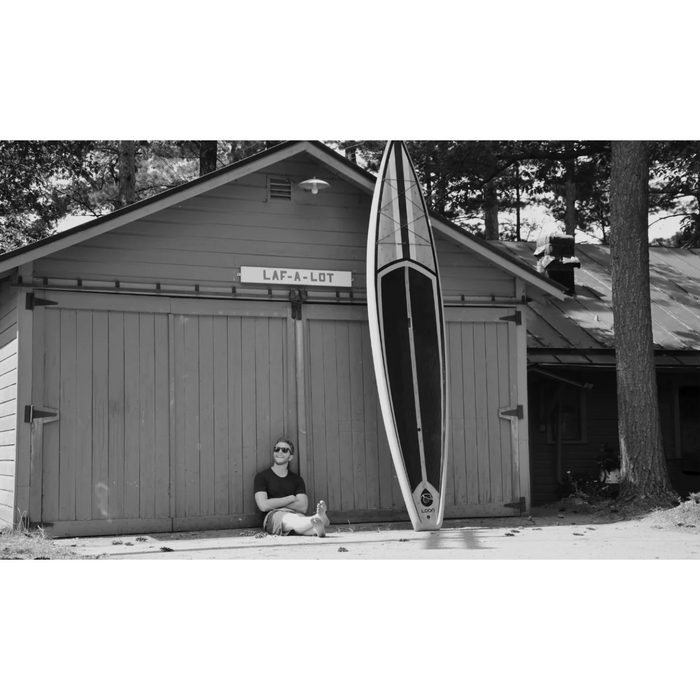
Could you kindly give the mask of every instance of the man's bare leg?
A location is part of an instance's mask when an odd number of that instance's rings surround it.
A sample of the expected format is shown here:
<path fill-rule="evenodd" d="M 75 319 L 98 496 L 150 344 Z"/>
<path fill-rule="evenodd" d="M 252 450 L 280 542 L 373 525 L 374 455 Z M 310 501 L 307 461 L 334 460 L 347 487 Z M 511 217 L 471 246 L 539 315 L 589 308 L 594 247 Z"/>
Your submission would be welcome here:
<path fill-rule="evenodd" d="M 303 516 L 299 514 L 291 513 L 284 515 L 282 522 L 283 532 L 294 532 L 298 535 L 325 537 L 325 525 L 319 515 L 307 516 Z"/>
<path fill-rule="evenodd" d="M 320 517 L 322 522 L 323 522 L 324 526 L 329 526 L 330 524 L 329 518 L 328 518 L 326 513 L 327 507 L 324 501 L 322 500 L 317 504 L 316 514 Z"/>

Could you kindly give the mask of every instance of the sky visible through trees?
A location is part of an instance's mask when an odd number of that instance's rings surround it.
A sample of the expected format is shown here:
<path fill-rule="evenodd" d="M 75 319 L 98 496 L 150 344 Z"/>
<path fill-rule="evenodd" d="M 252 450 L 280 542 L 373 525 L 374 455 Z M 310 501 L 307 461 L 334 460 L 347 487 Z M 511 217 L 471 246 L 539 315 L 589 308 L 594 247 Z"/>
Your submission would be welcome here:
<path fill-rule="evenodd" d="M 610 242 L 610 141 L 408 141 L 430 208 L 478 236 L 493 240 L 536 240 L 539 235 L 558 230 L 576 236 L 577 242 Z M 88 217 L 98 216 L 192 180 L 198 176 L 247 157 L 281 142 L 269 141 L 0 141 L 0 250 L 7 251 L 42 238 Z M 655 141 L 650 143 L 649 239 L 653 244 L 694 247 L 700 245 L 698 218 L 698 175 L 700 171 L 700 141 Z M 385 141 L 325 141 L 326 144 L 373 172 L 377 169 Z"/>

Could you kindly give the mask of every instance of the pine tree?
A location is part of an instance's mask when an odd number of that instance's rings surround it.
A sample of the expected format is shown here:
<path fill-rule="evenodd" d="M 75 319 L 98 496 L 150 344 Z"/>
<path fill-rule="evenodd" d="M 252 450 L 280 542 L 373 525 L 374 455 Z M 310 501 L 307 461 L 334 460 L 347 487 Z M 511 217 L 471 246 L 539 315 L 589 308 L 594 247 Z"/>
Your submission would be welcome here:
<path fill-rule="evenodd" d="M 649 176 L 648 145 L 644 142 L 625 141 L 612 143 L 611 186 L 611 241 L 612 285 L 618 405 L 618 422 L 621 462 L 620 498 L 626 500 L 644 498 L 670 502 L 674 497 L 666 466 L 661 432 L 651 318 L 648 234 L 648 190 Z"/>

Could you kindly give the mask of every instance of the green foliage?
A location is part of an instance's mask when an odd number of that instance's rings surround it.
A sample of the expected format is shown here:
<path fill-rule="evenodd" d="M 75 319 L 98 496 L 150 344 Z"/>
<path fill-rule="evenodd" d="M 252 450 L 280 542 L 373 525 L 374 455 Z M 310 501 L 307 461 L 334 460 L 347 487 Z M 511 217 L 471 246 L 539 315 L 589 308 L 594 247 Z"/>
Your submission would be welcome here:
<path fill-rule="evenodd" d="M 650 208 L 651 212 L 663 213 L 663 218 L 675 217 L 680 220 L 678 233 L 670 239 L 654 239 L 650 244 L 671 247 L 700 248 L 700 141 L 659 141 L 651 143 L 650 186 Z"/>
<path fill-rule="evenodd" d="M 55 232 L 60 221 L 69 214 L 103 215 L 119 207 L 119 141 L 5 141 L 0 143 L 0 253 L 41 239 Z M 198 176 L 204 141 L 139 141 L 135 143 L 136 159 L 136 202 L 187 182 Z M 248 141 L 218 141 L 217 167 L 222 167 L 258 152 L 278 142 Z"/>
<path fill-rule="evenodd" d="M 567 211 L 567 191 L 575 194 L 575 230 L 597 234 L 606 243 L 610 225 L 609 201 L 610 143 L 599 141 L 461 141 L 437 140 L 407 142 L 430 208 L 479 236 L 485 236 L 485 207 L 516 215 L 529 205 L 543 206 L 564 227 Z M 119 204 L 119 141 L 8 141 L 0 143 L 0 251 L 6 251 L 50 235 L 67 214 L 101 215 L 113 211 Z M 690 247 L 700 246 L 700 217 L 698 205 L 698 173 L 700 169 L 700 148 L 697 142 L 652 142 L 651 147 L 651 209 L 662 217 L 671 216 L 679 218 L 679 233 L 671 239 L 655 239 L 651 244 Z M 136 202 L 190 181 L 198 176 L 206 141 L 136 141 Z M 385 141 L 337 141 L 329 143 L 371 171 L 377 172 Z M 281 142 L 274 141 L 217 141 L 217 169 L 233 163 Z M 537 226 L 518 215 L 513 222 L 500 217 L 498 235 L 505 240 L 530 239 L 537 234 Z"/>

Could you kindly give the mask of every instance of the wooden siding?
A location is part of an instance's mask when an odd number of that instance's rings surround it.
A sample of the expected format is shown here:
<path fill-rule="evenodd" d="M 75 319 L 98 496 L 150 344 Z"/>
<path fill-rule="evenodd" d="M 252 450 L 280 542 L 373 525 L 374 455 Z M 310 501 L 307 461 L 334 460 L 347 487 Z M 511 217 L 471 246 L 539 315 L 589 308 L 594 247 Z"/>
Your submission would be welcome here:
<path fill-rule="evenodd" d="M 153 519 L 169 517 L 169 424 L 168 323 L 166 315 L 149 312 L 140 313 L 113 309 L 48 307 L 36 313 L 45 337 L 53 339 L 43 347 L 43 362 L 35 379 L 35 404 L 59 411 L 59 420 L 43 426 L 43 470 L 41 520 L 47 523 L 96 520 Z M 89 307 L 90 301 L 105 302 L 84 296 L 76 300 Z"/>
<path fill-rule="evenodd" d="M 448 308 L 446 312 L 450 391 L 450 441 L 446 498 L 446 514 L 455 517 L 487 512 L 491 514 L 514 514 L 504 505 L 520 498 L 519 477 L 517 470 L 510 421 L 499 416 L 499 409 L 516 408 L 518 401 L 516 342 L 516 324 L 501 319 L 514 309 L 464 309 Z"/>
<path fill-rule="evenodd" d="M 557 368 L 557 373 L 578 382 L 591 382 L 593 389 L 583 390 L 586 420 L 584 442 L 562 442 L 561 463 L 561 474 L 563 481 L 567 481 L 567 471 L 571 471 L 573 475 L 598 475 L 596 459 L 603 443 L 607 443 L 617 451 L 618 442 L 617 425 L 617 404 L 614 371 L 566 372 Z M 557 388 L 556 382 L 531 374 L 529 379 L 530 449 L 532 500 L 534 505 L 555 501 L 561 496 L 560 485 L 557 480 L 557 444 L 548 440 L 547 416 L 543 406 Z"/>
<path fill-rule="evenodd" d="M 229 288 L 240 283 L 236 274 L 243 266 L 278 266 L 352 271 L 354 279 L 353 289 L 365 289 L 365 253 L 370 197 L 302 154 L 276 165 L 89 240 L 35 261 L 35 278 L 119 281 L 123 285 L 153 283 Z M 437 235 L 437 244 L 445 295 L 514 297 L 514 279 L 472 253 Z M 292 201 L 268 200 L 267 176 L 288 177 L 292 180 Z M 312 174 L 331 182 L 331 188 L 315 195 L 302 191 L 296 184 Z"/>
<path fill-rule="evenodd" d="M 16 461 L 17 391 L 18 342 L 17 333 L 17 291 L 5 284 L 0 291 L 0 464 L 0 528 L 11 526 L 16 519 L 14 511 L 15 501 Z"/>
<path fill-rule="evenodd" d="M 307 482 L 311 502 L 326 501 L 332 511 L 344 520 L 352 518 L 355 511 L 405 511 L 398 480 L 395 474 L 379 406 L 370 345 L 366 308 L 309 307 L 306 316 L 305 350 L 306 354 L 308 447 Z"/>
<path fill-rule="evenodd" d="M 589 370 L 567 371 L 557 367 L 556 373 L 582 383 L 588 382 L 594 385 L 592 389 L 583 391 L 585 404 L 585 437 L 582 442 L 562 443 L 561 470 L 562 477 L 565 482 L 568 470 L 574 475 L 598 476 L 597 458 L 604 443 L 614 448 L 615 454 L 619 454 L 616 383 L 614 370 Z M 533 505 L 556 501 L 562 494 L 557 480 L 557 445 L 547 441 L 546 417 L 541 410 L 542 395 L 551 396 L 556 384 L 535 375 L 530 375 L 530 450 Z M 659 372 L 657 376 L 661 425 L 665 454 L 670 473 L 677 456 L 675 390 L 679 383 L 697 384 L 697 373 Z M 676 475 L 670 474 L 674 482 Z"/>
<path fill-rule="evenodd" d="M 300 440 L 295 466 L 307 482 L 311 502 L 326 500 L 335 519 L 357 521 L 405 518 L 401 494 L 391 462 L 376 395 L 365 308 L 351 305 L 306 304 L 301 322 L 292 320 L 290 303 L 168 298 L 53 291 L 44 295 L 56 304 L 35 309 L 34 405 L 58 411 L 58 421 L 43 423 L 40 442 L 43 458 L 30 486 L 32 519 L 54 524 L 53 534 L 90 534 L 259 525 L 262 519 L 254 503 L 253 478 L 256 471 L 269 466 L 271 445 L 281 434 Z M 519 478 L 510 421 L 499 418 L 498 411 L 517 405 L 516 324 L 501 319 L 514 309 L 450 308 L 447 312 L 452 404 L 452 436 L 446 518 L 513 514 L 506 504 L 519 498 Z"/>
<path fill-rule="evenodd" d="M 295 398 L 290 389 L 290 355 L 287 305 L 249 303 L 240 306 L 224 302 L 198 302 L 173 302 L 172 326 L 174 395 L 174 452 L 173 515 L 183 525 L 196 519 L 198 526 L 217 523 L 262 523 L 262 518 L 255 504 L 253 482 L 255 473 L 271 465 L 271 448 L 277 438 L 295 433 L 289 412 Z"/>
<path fill-rule="evenodd" d="M 365 308 L 306 307 L 308 450 L 312 457 L 308 464 L 309 490 L 312 501 L 326 500 L 332 512 L 343 521 L 359 516 L 372 519 L 383 512 L 404 511 L 403 501 L 392 463 L 377 398 Z M 504 505 L 519 500 L 520 492 L 510 421 L 499 417 L 499 409 L 517 406 L 516 325 L 499 319 L 509 313 L 508 309 L 468 309 L 448 308 L 446 312 L 451 411 L 445 514 L 447 518 L 494 515 L 511 515 L 516 512 Z"/>

